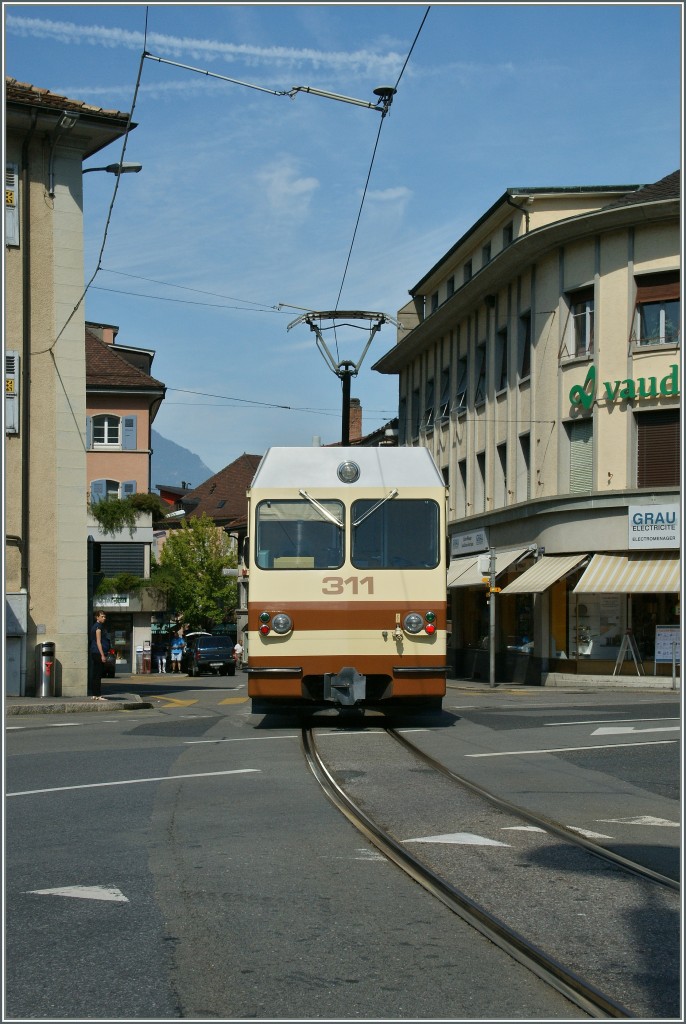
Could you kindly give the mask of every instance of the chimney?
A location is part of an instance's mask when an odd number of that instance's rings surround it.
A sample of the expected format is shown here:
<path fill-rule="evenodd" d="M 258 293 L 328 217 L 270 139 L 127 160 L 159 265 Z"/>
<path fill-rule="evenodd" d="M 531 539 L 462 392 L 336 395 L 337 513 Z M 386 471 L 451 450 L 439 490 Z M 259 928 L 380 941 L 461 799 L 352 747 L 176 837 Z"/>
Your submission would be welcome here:
<path fill-rule="evenodd" d="M 350 398 L 350 405 L 349 438 L 351 443 L 362 439 L 362 412 L 360 400 L 356 398 Z"/>

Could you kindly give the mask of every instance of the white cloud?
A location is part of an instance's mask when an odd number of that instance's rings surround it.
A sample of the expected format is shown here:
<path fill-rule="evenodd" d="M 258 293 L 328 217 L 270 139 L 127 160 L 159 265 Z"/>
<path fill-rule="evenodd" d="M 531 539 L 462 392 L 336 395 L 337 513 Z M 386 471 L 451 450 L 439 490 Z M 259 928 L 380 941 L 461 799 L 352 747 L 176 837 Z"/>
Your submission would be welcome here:
<path fill-rule="evenodd" d="M 304 217 L 308 212 L 312 195 L 319 187 L 319 181 L 313 177 L 303 177 L 299 175 L 296 162 L 292 157 L 283 156 L 264 168 L 256 177 L 263 189 L 263 195 L 266 199 L 272 212 L 281 218 L 298 219 Z"/>

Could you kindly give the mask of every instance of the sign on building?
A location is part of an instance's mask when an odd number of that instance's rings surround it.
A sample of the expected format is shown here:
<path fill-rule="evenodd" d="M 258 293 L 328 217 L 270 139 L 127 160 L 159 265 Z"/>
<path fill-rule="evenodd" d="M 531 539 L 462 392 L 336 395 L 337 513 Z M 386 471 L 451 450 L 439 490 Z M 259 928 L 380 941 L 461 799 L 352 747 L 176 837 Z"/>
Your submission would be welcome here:
<path fill-rule="evenodd" d="M 633 550 L 678 549 L 680 545 L 680 508 L 678 504 L 653 504 L 638 506 L 628 506 L 628 547 Z"/>

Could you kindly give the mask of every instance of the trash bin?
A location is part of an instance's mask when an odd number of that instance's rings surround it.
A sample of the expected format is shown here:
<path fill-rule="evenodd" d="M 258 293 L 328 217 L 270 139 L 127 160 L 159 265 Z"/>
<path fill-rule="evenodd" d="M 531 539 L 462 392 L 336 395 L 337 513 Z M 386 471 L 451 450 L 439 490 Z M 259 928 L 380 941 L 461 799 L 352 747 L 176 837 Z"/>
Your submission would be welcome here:
<path fill-rule="evenodd" d="M 143 647 L 136 647 L 136 674 L 142 674 L 143 668 Z"/>
<path fill-rule="evenodd" d="M 37 686 L 37 697 L 47 697 L 54 696 L 55 692 L 55 671 L 56 667 L 55 658 L 56 645 L 52 642 L 47 642 L 39 644 L 39 668 Z"/>

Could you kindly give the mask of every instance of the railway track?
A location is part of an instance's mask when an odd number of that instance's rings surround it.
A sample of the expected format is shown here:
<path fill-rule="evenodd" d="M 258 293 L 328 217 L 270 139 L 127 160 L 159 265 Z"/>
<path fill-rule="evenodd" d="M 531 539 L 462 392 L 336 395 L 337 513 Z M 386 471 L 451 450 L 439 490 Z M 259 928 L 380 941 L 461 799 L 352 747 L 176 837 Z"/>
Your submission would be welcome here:
<path fill-rule="evenodd" d="M 328 798 L 338 809 L 380 852 L 447 907 L 591 1017 L 600 1019 L 648 1016 L 639 992 L 637 996 L 638 1010 L 631 1009 L 616 997 L 606 992 L 602 977 L 598 978 L 597 964 L 591 974 L 596 979 L 590 982 L 586 973 L 567 966 L 563 961 L 566 957 L 546 951 L 544 944 L 528 937 L 526 928 L 511 926 L 486 905 L 487 900 L 472 898 L 460 882 L 451 881 L 425 859 L 416 856 L 385 827 L 379 825 L 379 819 L 387 820 L 386 814 L 377 807 L 370 812 L 366 795 L 355 800 L 334 777 L 346 773 L 328 767 L 317 745 L 314 729 L 307 725 L 302 728 L 302 745 L 307 764 Z M 610 874 L 626 873 L 648 885 L 673 892 L 679 890 L 679 883 L 612 853 L 563 827 L 515 806 L 459 776 L 422 751 L 394 728 L 385 728 L 381 731 L 411 757 L 414 765 L 406 770 L 437 773 L 452 786 L 470 794 L 472 800 L 485 801 L 499 813 L 518 818 L 537 831 L 543 830 L 551 837 L 599 859 L 612 868 Z M 356 766 L 361 767 L 365 763 L 357 759 Z"/>

